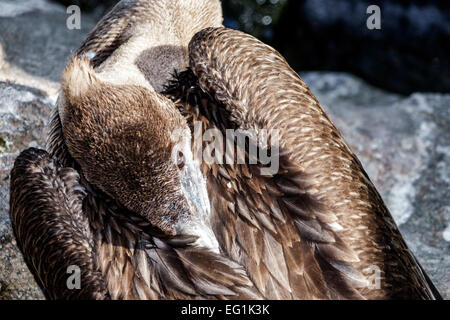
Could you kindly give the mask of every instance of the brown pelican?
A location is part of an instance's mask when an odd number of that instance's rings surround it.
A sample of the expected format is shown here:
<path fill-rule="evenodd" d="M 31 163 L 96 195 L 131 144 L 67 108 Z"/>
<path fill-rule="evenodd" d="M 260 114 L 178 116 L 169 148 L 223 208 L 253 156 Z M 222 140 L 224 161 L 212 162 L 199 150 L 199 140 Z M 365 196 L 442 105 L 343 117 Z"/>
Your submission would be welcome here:
<path fill-rule="evenodd" d="M 180 1 L 173 7 L 170 1 L 124 1 L 102 20 L 77 53 L 64 73 L 60 97 L 47 152 L 34 149 L 25 150 L 17 159 L 11 176 L 11 215 L 18 242 L 30 267 L 49 298 L 136 298 L 149 299 L 176 298 L 357 299 L 384 299 L 395 298 L 428 299 L 438 298 L 438 294 L 407 247 L 385 205 L 356 157 L 350 150 L 309 89 L 277 51 L 248 35 L 221 27 L 217 1 L 206 1 L 193 11 L 186 10 L 194 1 Z M 263 163 L 226 164 L 202 162 L 199 169 L 189 147 L 192 143 L 188 129 L 198 119 L 206 129 L 251 129 L 258 133 L 267 128 L 279 131 L 279 152 L 268 150 L 279 157 L 279 171 L 262 175 Z M 81 290 L 71 290 L 66 286 L 67 268 L 74 265 L 81 269 Z M 163 24 L 171 29 L 162 42 L 146 42 L 148 27 Z M 178 20 L 177 14 L 163 15 L 167 12 L 190 13 Z M 169 82 L 172 69 L 178 69 L 175 79 Z"/>
<path fill-rule="evenodd" d="M 159 165 L 153 161 L 165 156 L 163 144 L 169 129 L 187 129 L 186 122 L 170 100 L 158 95 L 174 70 L 184 70 L 188 65 L 187 44 L 194 34 L 205 27 L 221 25 L 222 17 L 220 2 L 207 0 L 161 1 L 140 0 L 121 2 L 101 20 L 76 53 L 78 57 L 90 56 L 92 67 L 87 65 L 85 60 L 74 58 L 63 76 L 62 89 L 52 121 L 48 146 L 49 154 L 42 150 L 30 149 L 23 152 L 18 158 L 12 172 L 11 189 L 11 215 L 18 243 L 31 270 L 49 298 L 177 299 L 188 298 L 262 298 L 253 287 L 243 267 L 227 257 L 218 254 L 218 243 L 207 243 L 211 238 L 201 225 L 196 223 L 176 225 L 175 216 L 192 209 L 196 204 L 195 199 L 182 199 L 179 188 L 196 195 L 195 185 L 188 180 L 181 186 L 170 180 L 174 162 L 187 172 L 194 170 L 189 162 L 177 158 L 175 150 L 170 150 L 171 157 L 160 159 Z M 126 141 L 131 137 L 141 144 L 143 153 L 153 151 L 155 156 L 139 160 L 148 161 L 154 175 L 150 180 L 144 181 L 155 197 L 143 208 L 143 203 L 128 199 L 120 204 L 107 195 L 125 195 L 118 190 L 104 189 L 98 178 L 109 179 L 83 160 L 83 154 L 90 145 L 104 146 L 105 158 L 89 158 L 109 170 L 127 171 L 129 182 L 137 178 L 136 172 L 125 170 L 115 162 L 131 146 L 136 153 L 137 145 Z M 110 102 L 121 108 L 118 112 L 138 111 L 135 117 L 126 123 L 116 115 L 119 127 L 104 127 L 104 135 L 111 140 L 97 143 L 100 137 L 99 126 L 105 124 L 114 125 Z M 67 285 L 67 270 L 74 265 L 81 271 L 81 289 L 70 290 Z M 87 133 L 90 124 L 82 121 L 87 114 L 79 113 L 83 108 L 93 107 L 90 119 L 97 126 Z M 150 131 L 145 118 L 151 115 L 162 132 Z M 92 141 L 78 144 L 81 133 Z M 101 101 L 99 94 L 111 86 Z M 156 206 L 161 218 L 154 221 Z M 194 236 L 187 235 L 184 229 L 193 230 Z M 141 109 L 130 101 L 144 103 Z M 86 181 L 86 177 L 96 182 L 95 186 Z M 145 134 L 139 142 L 138 130 Z M 79 177 L 80 165 L 86 169 Z M 114 161 L 109 157 L 113 154 L 119 156 Z M 128 189 L 130 195 L 137 196 L 136 192 Z M 160 168 L 159 179 L 154 178 Z M 175 119 L 164 119 L 171 114 Z M 122 145 L 118 136 L 113 134 L 121 134 Z M 185 151 L 182 156 L 187 157 L 189 152 Z M 149 96 L 154 103 L 145 100 Z"/>

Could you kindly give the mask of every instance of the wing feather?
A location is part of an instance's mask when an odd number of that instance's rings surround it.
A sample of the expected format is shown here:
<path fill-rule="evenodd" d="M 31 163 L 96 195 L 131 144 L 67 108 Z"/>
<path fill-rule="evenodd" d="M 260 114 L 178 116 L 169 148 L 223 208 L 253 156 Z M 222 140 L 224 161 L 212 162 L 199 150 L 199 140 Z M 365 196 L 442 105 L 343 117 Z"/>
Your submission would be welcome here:
<path fill-rule="evenodd" d="M 79 175 L 74 169 L 61 167 L 46 151 L 31 148 L 22 152 L 16 160 L 11 175 L 11 195 L 10 199 L 11 217 L 18 244 L 22 251 L 27 262 L 47 296 L 52 299 L 109 299 L 109 293 L 98 269 L 93 255 L 94 249 L 94 244 L 91 237 L 92 233 L 88 220 L 82 209 L 82 201 L 86 194 L 84 189 L 79 183 Z M 68 268 L 73 265 L 79 267 L 81 272 L 81 290 L 72 290 L 67 287 L 68 273 Z"/>
<path fill-rule="evenodd" d="M 244 264 L 251 274 L 257 269 L 269 271 L 269 275 L 258 286 L 267 297 L 283 297 L 312 298 L 352 299 L 390 297 L 431 297 L 425 290 L 422 277 L 416 272 L 415 263 L 381 199 L 359 163 L 306 85 L 290 67 L 278 52 L 254 38 L 241 32 L 224 28 L 207 28 L 196 34 L 189 45 L 190 70 L 178 78 L 189 83 L 191 92 L 178 95 L 186 113 L 194 114 L 190 119 L 199 119 L 209 127 L 223 129 L 276 129 L 280 132 L 279 149 L 280 170 L 274 176 L 260 176 L 261 165 L 233 166 L 234 173 L 223 174 L 219 164 L 204 169 L 209 185 L 215 185 L 209 194 L 212 199 L 213 217 L 218 223 L 215 229 L 220 242 L 232 242 L 222 248 L 234 259 Z M 382 272 L 383 288 L 359 288 L 366 278 L 362 271 L 372 265 L 385 269 L 387 260 L 398 260 L 398 255 L 404 255 L 394 273 Z M 262 261 L 251 258 L 254 242 L 252 238 L 239 236 L 240 249 L 236 249 L 232 234 L 242 234 L 245 227 L 236 223 L 237 214 L 250 231 L 252 226 L 258 229 L 258 241 L 263 242 L 265 249 Z M 270 208 L 270 220 L 258 206 L 259 202 Z M 399 285 L 400 274 L 409 275 L 411 280 Z M 220 222 L 226 224 L 227 233 L 219 232 Z M 208 104 L 197 104 L 198 100 L 209 100 Z M 222 183 L 234 177 L 228 187 Z M 288 265 L 288 275 L 282 270 Z M 246 252 L 248 257 L 243 256 L 240 252 Z"/>

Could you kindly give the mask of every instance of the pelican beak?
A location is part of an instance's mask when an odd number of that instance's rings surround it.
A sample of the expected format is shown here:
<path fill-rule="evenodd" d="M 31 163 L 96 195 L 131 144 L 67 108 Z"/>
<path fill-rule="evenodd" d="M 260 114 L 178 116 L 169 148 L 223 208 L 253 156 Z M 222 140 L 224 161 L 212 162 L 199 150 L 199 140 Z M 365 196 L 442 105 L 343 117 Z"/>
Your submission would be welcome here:
<path fill-rule="evenodd" d="M 215 252 L 218 252 L 218 243 L 211 228 L 210 217 L 211 211 L 211 207 L 207 191 L 206 181 L 202 174 L 199 160 L 194 160 L 191 149 L 190 139 L 185 139 L 185 143 L 181 144 L 174 148 L 174 156 L 177 157 L 181 152 L 183 159 L 183 166 L 179 166 L 179 178 L 182 192 L 188 204 L 191 215 L 185 220 L 180 221 L 177 227 L 178 234 L 192 235 L 197 237 L 196 245 L 208 248 Z"/>
<path fill-rule="evenodd" d="M 207 191 L 206 182 L 202 174 L 199 161 L 193 160 L 191 151 L 189 150 L 183 150 L 185 161 L 184 167 L 179 172 L 179 176 L 183 193 L 189 204 L 191 210 L 195 215 L 196 217 L 206 221 L 210 216 L 210 204 Z"/>

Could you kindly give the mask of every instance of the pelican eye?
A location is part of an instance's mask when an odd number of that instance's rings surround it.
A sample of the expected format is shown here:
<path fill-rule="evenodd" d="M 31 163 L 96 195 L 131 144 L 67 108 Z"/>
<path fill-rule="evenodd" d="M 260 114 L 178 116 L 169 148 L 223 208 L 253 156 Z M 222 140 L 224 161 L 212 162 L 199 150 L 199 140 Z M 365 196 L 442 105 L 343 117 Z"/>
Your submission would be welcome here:
<path fill-rule="evenodd" d="M 177 156 L 176 163 L 177 165 L 180 170 L 184 168 L 185 163 L 184 154 L 180 151 L 177 152 Z"/>

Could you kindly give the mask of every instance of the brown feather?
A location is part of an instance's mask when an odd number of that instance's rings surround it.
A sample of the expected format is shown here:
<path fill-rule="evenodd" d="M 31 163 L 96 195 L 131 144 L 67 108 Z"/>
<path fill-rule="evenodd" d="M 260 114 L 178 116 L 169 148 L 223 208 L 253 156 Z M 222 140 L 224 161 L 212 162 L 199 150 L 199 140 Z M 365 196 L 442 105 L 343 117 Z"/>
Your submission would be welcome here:
<path fill-rule="evenodd" d="M 289 297 L 292 292 L 294 298 L 343 299 L 407 297 L 431 298 L 430 293 L 423 289 L 426 285 L 417 270 L 416 265 L 381 199 L 365 173 L 355 155 L 350 151 L 340 135 L 305 84 L 288 65 L 278 52 L 254 38 L 241 32 L 222 28 L 208 28 L 195 35 L 189 46 L 189 52 L 191 71 L 179 74 L 177 79 L 167 88 L 166 94 L 176 98 L 182 110 L 196 110 L 189 121 L 201 120 L 207 128 L 276 129 L 280 130 L 280 170 L 275 176 L 261 177 L 258 165 L 248 166 L 248 172 L 233 167 L 236 178 L 232 190 L 214 179 L 208 179 L 208 183 L 214 182 L 213 192 L 209 192 L 213 209 L 213 219 L 226 225 L 227 233 L 217 234 L 220 224 L 215 228 L 219 241 L 230 241 L 222 238 L 232 234 L 234 228 L 237 234 L 245 233 L 241 225 L 238 230 L 234 213 L 259 229 L 258 236 L 266 248 L 281 248 L 283 255 L 276 258 L 265 251 L 265 263 L 261 264 L 241 253 L 254 250 L 254 239 L 239 235 L 239 248 L 232 242 L 222 247 L 230 256 L 244 264 L 258 286 L 266 297 Z M 364 278 L 362 271 L 373 264 L 385 270 L 392 269 L 386 261 L 400 259 L 392 274 L 382 273 L 382 289 L 358 288 Z M 254 193 L 262 192 L 259 200 L 272 209 L 271 214 L 278 219 L 263 220 Z M 297 226 L 270 241 L 263 241 L 274 230 L 282 230 L 281 224 Z M 255 280 L 259 270 L 264 270 L 269 264 L 271 272 L 265 284 Z M 234 196 L 236 210 L 232 213 L 226 204 L 230 195 Z M 307 291 L 292 289 L 292 285 L 298 285 Z M 334 229 L 328 223 L 337 223 L 341 228 Z M 289 266 L 287 278 L 281 269 Z M 407 281 L 400 283 L 400 272 Z M 208 105 L 196 101 L 209 99 Z M 189 93 L 185 91 L 179 87 L 190 87 Z M 209 178 L 209 170 L 205 168 L 204 173 Z M 248 173 L 252 176 L 251 182 L 247 181 Z M 385 249 L 388 242 L 391 250 Z M 297 266 L 296 259 L 302 261 Z"/>

